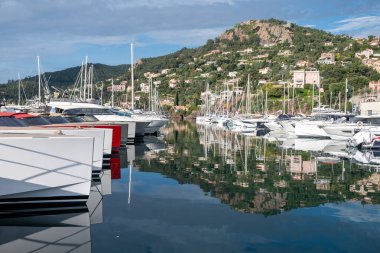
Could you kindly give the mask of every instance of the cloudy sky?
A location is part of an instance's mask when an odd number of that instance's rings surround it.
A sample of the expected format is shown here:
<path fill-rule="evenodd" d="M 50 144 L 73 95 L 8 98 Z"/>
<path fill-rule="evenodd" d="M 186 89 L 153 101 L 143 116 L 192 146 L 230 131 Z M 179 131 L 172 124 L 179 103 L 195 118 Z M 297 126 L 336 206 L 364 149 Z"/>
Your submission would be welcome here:
<path fill-rule="evenodd" d="M 18 72 L 23 76 L 33 75 L 37 73 L 36 55 L 40 55 L 43 71 L 53 71 L 79 65 L 87 54 L 90 61 L 114 65 L 130 62 L 130 54 L 129 45 L 133 40 L 136 44 L 135 51 L 136 58 L 163 55 L 184 47 L 195 47 L 201 45 L 209 38 L 214 38 L 227 29 L 240 22 L 251 19 L 266 19 L 271 17 L 330 31 L 334 33 L 342 33 L 354 36 L 380 35 L 380 1 L 376 0 L 233 0 L 0 0 L 0 82 L 16 78 Z"/>

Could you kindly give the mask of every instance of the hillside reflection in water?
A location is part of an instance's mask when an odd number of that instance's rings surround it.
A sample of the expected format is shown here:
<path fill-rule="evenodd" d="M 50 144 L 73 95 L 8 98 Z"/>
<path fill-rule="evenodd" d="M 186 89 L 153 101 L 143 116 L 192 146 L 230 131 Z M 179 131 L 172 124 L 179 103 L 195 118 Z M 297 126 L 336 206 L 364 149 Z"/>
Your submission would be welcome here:
<path fill-rule="evenodd" d="M 354 159 L 342 159 L 336 156 L 331 152 L 322 152 L 319 147 L 327 140 L 309 140 L 305 139 L 276 141 L 267 138 L 246 136 L 219 129 L 196 125 L 190 122 L 175 122 L 163 131 L 167 145 L 167 150 L 146 155 L 143 160 L 138 161 L 142 171 L 158 172 L 179 182 L 199 185 L 204 192 L 219 199 L 224 203 L 241 212 L 259 213 L 266 215 L 273 215 L 296 208 L 318 206 L 325 203 L 339 203 L 351 200 L 359 201 L 363 204 L 379 204 L 380 200 L 379 190 L 380 182 L 380 175 L 377 167 L 358 164 Z M 324 150 L 342 150 L 346 148 L 335 143 L 333 147 L 323 146 Z"/>

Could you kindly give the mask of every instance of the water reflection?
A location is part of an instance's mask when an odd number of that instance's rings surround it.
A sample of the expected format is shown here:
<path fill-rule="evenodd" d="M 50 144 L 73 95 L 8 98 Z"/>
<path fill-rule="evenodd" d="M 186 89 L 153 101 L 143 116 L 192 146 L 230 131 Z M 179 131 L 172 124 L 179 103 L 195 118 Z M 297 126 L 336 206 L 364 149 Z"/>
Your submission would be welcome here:
<path fill-rule="evenodd" d="M 360 163 L 360 159 L 355 159 L 359 150 L 347 151 L 345 143 L 330 140 L 284 139 L 278 136 L 253 137 L 241 135 L 218 128 L 196 125 L 189 122 L 173 122 L 164 132 L 167 150 L 158 152 L 145 157 L 137 162 L 142 171 L 158 172 L 175 179 L 181 183 L 189 183 L 199 185 L 205 193 L 215 197 L 239 211 L 272 215 L 300 207 L 312 207 L 327 203 L 338 203 L 350 200 L 358 200 L 365 204 L 378 204 L 380 200 L 379 191 L 380 181 L 379 166 L 372 166 Z"/>
<path fill-rule="evenodd" d="M 0 218 L 0 252 L 12 252 L 16 253 L 37 252 L 70 252 L 91 253 L 90 221 L 88 212 L 80 213 L 63 209 L 61 213 L 40 215 L 31 215 L 15 217 Z"/>

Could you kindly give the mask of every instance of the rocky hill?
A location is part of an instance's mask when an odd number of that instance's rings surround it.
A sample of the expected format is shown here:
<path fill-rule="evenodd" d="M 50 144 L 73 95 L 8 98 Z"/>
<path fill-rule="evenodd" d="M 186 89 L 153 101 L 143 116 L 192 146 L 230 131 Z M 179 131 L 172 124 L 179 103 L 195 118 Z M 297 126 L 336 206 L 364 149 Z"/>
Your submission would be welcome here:
<path fill-rule="evenodd" d="M 293 37 L 292 24 L 284 22 L 277 22 L 277 24 L 274 24 L 271 22 L 260 20 L 250 20 L 237 25 L 233 28 L 223 33 L 219 36 L 220 41 L 227 40 L 229 41 L 234 40 L 238 40 L 241 42 L 249 41 L 252 40 L 252 37 L 258 37 L 260 45 L 271 45 L 286 42 L 292 44 Z"/>

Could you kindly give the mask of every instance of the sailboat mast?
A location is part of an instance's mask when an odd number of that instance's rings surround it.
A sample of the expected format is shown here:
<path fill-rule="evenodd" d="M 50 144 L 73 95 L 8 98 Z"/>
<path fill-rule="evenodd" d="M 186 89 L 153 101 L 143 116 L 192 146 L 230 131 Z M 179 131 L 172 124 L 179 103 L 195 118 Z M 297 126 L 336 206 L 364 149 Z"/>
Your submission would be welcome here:
<path fill-rule="evenodd" d="M 131 109 L 134 110 L 134 45 L 135 44 L 131 43 L 131 89 L 132 87 L 131 94 L 132 98 L 131 99 Z"/>
<path fill-rule="evenodd" d="M 100 99 L 100 104 L 103 105 L 103 93 L 104 83 L 102 82 L 101 90 Z"/>
<path fill-rule="evenodd" d="M 20 96 L 21 92 L 21 82 L 20 75 L 18 72 L 18 106 L 20 106 L 21 94 Z"/>
<path fill-rule="evenodd" d="M 266 86 L 265 102 L 265 113 L 267 116 L 268 112 L 268 100 L 267 102 L 268 90 Z"/>
<path fill-rule="evenodd" d="M 246 104 L 246 115 L 251 114 L 251 104 L 250 89 L 250 73 L 248 76 L 247 85 L 247 89 Z"/>
<path fill-rule="evenodd" d="M 83 60 L 81 64 L 80 75 L 80 82 L 79 95 L 81 101 L 83 99 L 82 95 L 83 81 Z"/>
<path fill-rule="evenodd" d="M 347 99 L 348 85 L 348 80 L 346 77 L 345 88 L 345 99 L 344 112 L 346 115 L 347 111 Z"/>
<path fill-rule="evenodd" d="M 40 63 L 39 56 L 37 56 L 38 72 L 38 100 L 41 101 L 41 78 L 40 67 Z"/>
<path fill-rule="evenodd" d="M 111 88 L 112 94 L 112 98 L 111 103 L 112 109 L 114 106 L 114 86 L 113 77 L 112 79 L 112 90 Z"/>
<path fill-rule="evenodd" d="M 314 88 L 315 84 L 313 82 L 313 86 L 312 89 L 313 87 L 312 92 L 312 109 L 311 107 L 312 111 L 314 107 Z"/>
<path fill-rule="evenodd" d="M 283 85 L 283 113 L 286 113 L 285 108 L 286 104 L 285 106 L 286 92 L 286 87 L 284 82 Z"/>
<path fill-rule="evenodd" d="M 88 58 L 86 55 L 85 59 L 85 63 L 84 76 L 84 100 L 88 99 L 87 98 L 87 70 Z"/>

